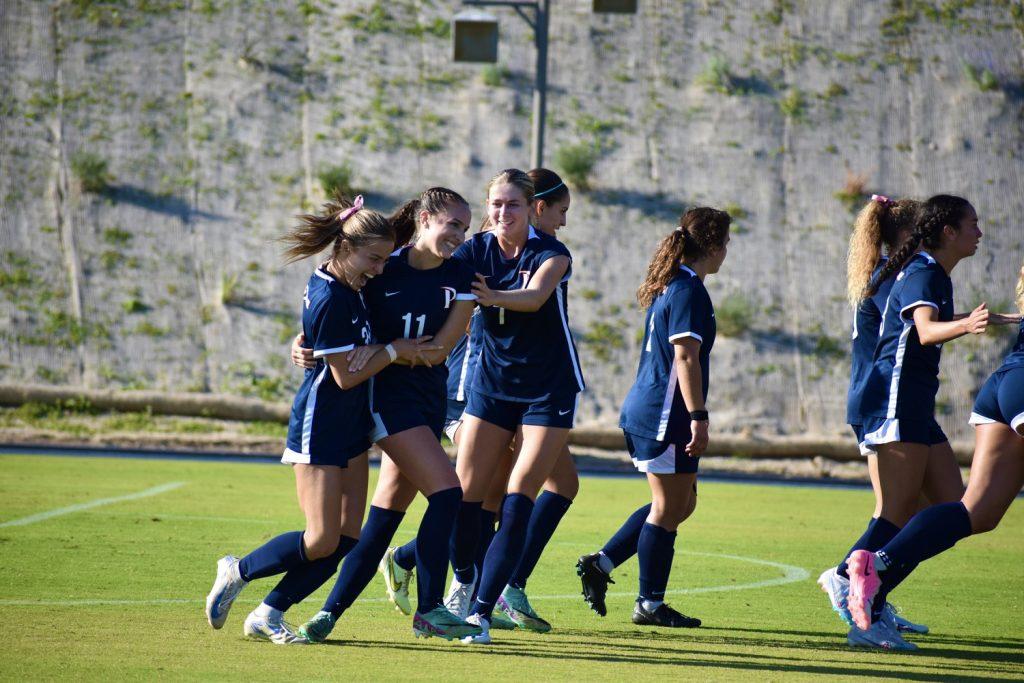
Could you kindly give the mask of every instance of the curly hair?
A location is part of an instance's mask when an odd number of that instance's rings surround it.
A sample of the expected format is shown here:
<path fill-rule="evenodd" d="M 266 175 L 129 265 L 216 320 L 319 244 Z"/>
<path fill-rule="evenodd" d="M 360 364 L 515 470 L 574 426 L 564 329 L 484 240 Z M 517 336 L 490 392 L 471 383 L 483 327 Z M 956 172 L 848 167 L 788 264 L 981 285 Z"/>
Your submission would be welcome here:
<path fill-rule="evenodd" d="M 943 228 L 947 225 L 959 230 L 959 224 L 971 207 L 970 203 L 964 198 L 951 195 L 935 195 L 923 203 L 917 217 L 914 229 L 907 239 L 890 257 L 886 264 L 872 280 L 865 291 L 865 296 L 871 296 L 875 294 L 882 283 L 892 275 L 902 269 L 921 244 L 930 249 L 940 247 Z"/>
<path fill-rule="evenodd" d="M 287 264 L 318 254 L 330 246 L 332 258 L 336 257 L 343 242 L 347 241 L 355 248 L 379 241 L 395 241 L 395 231 L 388 219 L 377 211 L 362 208 L 340 221 L 340 214 L 353 206 L 353 202 L 340 193 L 336 193 L 332 199 L 323 204 L 319 213 L 298 215 L 299 223 L 280 239 L 289 246 L 284 253 Z"/>
<path fill-rule="evenodd" d="M 468 202 L 458 193 L 453 190 L 442 187 L 430 187 L 417 197 L 405 203 L 388 218 L 396 233 L 396 249 L 410 243 L 415 235 L 418 225 L 418 216 L 420 211 L 426 211 L 428 215 L 434 216 L 454 205 L 460 204 L 469 207 Z"/>
<path fill-rule="evenodd" d="M 648 308 L 659 294 L 663 291 L 677 271 L 683 259 L 696 260 L 725 245 L 731 220 L 729 214 L 723 211 L 707 207 L 697 207 L 688 211 L 681 217 L 679 226 L 661 240 L 649 265 L 646 277 L 637 292 L 637 300 L 642 308 Z"/>
<path fill-rule="evenodd" d="M 1020 277 L 1015 290 L 1017 308 L 1020 313 L 1024 314 L 1024 263 L 1022 261 Z"/>
<path fill-rule="evenodd" d="M 909 199 L 891 200 L 881 197 L 872 200 L 860 210 L 855 220 L 853 233 L 850 238 L 847 265 L 847 294 L 850 304 L 856 307 L 863 298 L 872 273 L 880 259 L 883 244 L 887 253 L 892 254 L 897 250 L 901 236 L 913 227 L 921 202 Z"/>

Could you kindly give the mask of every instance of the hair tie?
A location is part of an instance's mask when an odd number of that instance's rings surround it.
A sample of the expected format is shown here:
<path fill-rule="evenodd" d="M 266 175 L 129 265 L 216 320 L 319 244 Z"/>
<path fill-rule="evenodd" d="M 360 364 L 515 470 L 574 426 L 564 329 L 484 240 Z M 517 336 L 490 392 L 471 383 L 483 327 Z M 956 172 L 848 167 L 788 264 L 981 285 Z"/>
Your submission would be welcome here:
<path fill-rule="evenodd" d="M 364 204 L 364 200 L 362 195 L 358 195 L 355 199 L 352 206 L 341 211 L 337 215 L 337 220 L 342 223 L 348 218 L 362 208 Z"/>
<path fill-rule="evenodd" d="M 542 197 L 564 186 L 564 182 L 559 182 L 558 184 L 548 189 L 538 193 L 533 194 L 535 199 Z"/>
<path fill-rule="evenodd" d="M 885 206 L 892 203 L 892 200 L 883 195 L 873 194 L 871 196 L 871 200 L 877 202 L 882 205 Z"/>

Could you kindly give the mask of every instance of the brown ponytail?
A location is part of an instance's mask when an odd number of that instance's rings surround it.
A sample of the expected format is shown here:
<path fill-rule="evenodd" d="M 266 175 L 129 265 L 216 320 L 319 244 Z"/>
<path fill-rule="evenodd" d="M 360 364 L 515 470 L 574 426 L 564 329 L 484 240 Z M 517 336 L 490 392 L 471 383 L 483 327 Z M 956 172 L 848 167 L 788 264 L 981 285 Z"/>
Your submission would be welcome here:
<path fill-rule="evenodd" d="M 647 276 L 637 292 L 637 300 L 642 308 L 648 308 L 669 283 L 684 259 L 694 261 L 725 245 L 731 220 L 727 212 L 707 207 L 698 207 L 688 211 L 681 217 L 679 226 L 661 240 L 649 265 Z"/>
<path fill-rule="evenodd" d="M 307 257 L 316 255 L 331 246 L 331 258 L 336 257 L 342 243 L 347 241 L 355 248 L 379 241 L 395 241 L 395 232 L 387 218 L 378 212 L 363 207 L 341 220 L 341 214 L 354 205 L 352 201 L 338 193 L 322 206 L 319 214 L 306 214 L 298 216 L 299 224 L 292 228 L 280 241 L 290 245 L 284 252 L 286 263 L 292 263 Z"/>
<path fill-rule="evenodd" d="M 921 203 L 910 199 L 892 200 L 882 197 L 873 199 L 861 209 L 855 220 L 853 232 L 850 239 L 847 266 L 847 290 L 848 300 L 855 308 L 863 298 L 872 273 L 880 259 L 883 244 L 888 254 L 893 254 L 899 246 L 901 235 L 912 227 Z"/>
<path fill-rule="evenodd" d="M 419 196 L 405 203 L 388 218 L 396 233 L 395 248 L 397 249 L 411 243 L 418 227 L 418 217 L 420 211 L 426 211 L 428 215 L 435 216 L 452 205 L 459 204 L 468 207 L 468 202 L 458 193 L 453 190 L 442 187 L 430 187 Z"/>
<path fill-rule="evenodd" d="M 1020 313 L 1024 314 L 1024 262 L 1022 262 L 1020 277 L 1015 290 L 1017 308 Z"/>
<path fill-rule="evenodd" d="M 895 273 L 902 269 L 921 245 L 932 250 L 940 246 L 943 229 L 947 224 L 958 229 L 960 222 L 971 205 L 965 198 L 949 195 L 935 195 L 922 204 L 913 231 L 904 243 L 889 258 L 886 264 L 869 284 L 865 292 L 865 297 L 872 296 L 877 292 L 881 284 Z"/>

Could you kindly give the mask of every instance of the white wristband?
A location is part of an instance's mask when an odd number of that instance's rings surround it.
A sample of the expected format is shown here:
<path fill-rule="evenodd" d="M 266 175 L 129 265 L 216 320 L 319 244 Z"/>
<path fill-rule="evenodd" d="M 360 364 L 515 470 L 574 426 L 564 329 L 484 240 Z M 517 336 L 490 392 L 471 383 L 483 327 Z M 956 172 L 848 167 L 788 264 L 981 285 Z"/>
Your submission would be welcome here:
<path fill-rule="evenodd" d="M 398 354 L 396 350 L 393 345 L 394 344 L 389 343 L 383 348 L 388 354 L 391 362 L 394 362 L 398 358 Z"/>

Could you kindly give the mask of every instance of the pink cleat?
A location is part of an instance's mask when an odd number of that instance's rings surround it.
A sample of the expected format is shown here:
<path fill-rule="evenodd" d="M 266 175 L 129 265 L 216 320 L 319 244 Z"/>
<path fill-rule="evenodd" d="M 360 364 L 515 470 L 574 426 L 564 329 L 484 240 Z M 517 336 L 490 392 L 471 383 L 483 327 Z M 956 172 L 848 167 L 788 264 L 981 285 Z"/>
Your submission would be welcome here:
<path fill-rule="evenodd" d="M 857 627 L 865 631 L 871 628 L 872 623 L 871 616 L 872 601 L 877 594 L 881 585 L 881 581 L 874 566 L 874 554 L 866 550 L 855 550 L 849 557 L 847 561 L 850 580 L 848 603 L 848 607 Z"/>

